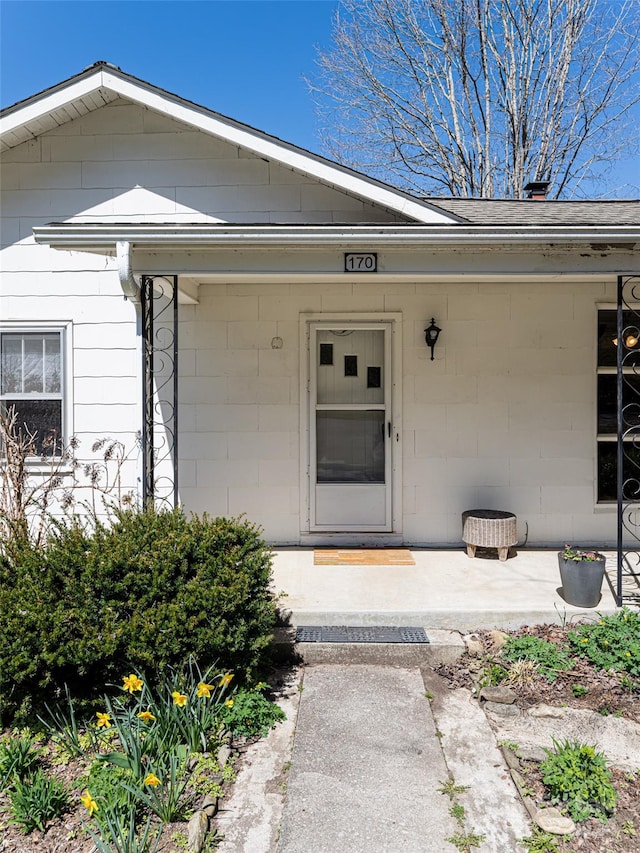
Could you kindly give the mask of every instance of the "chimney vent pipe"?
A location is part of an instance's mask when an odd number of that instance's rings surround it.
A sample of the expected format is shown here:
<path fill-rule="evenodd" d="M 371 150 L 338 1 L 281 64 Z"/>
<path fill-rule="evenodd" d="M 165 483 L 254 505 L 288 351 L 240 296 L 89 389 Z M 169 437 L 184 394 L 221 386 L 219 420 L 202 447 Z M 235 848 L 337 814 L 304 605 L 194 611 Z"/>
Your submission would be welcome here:
<path fill-rule="evenodd" d="M 551 182 L 547 179 L 542 181 L 532 181 L 524 186 L 524 190 L 527 194 L 527 199 L 538 200 L 546 200 L 548 189 Z"/>

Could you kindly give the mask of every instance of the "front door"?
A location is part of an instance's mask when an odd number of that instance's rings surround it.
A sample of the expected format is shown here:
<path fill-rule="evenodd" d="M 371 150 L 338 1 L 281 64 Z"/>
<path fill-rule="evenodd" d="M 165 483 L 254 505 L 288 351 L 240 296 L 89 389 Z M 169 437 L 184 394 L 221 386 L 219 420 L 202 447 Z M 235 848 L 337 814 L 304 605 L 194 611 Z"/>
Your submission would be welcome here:
<path fill-rule="evenodd" d="M 310 492 L 310 531 L 360 531 L 383 532 L 392 530 L 392 501 L 391 484 L 393 435 L 391 388 L 391 322 L 368 323 L 352 321 L 335 323 L 323 322 L 312 323 L 310 333 L 309 421 L 310 425 L 309 470 Z"/>

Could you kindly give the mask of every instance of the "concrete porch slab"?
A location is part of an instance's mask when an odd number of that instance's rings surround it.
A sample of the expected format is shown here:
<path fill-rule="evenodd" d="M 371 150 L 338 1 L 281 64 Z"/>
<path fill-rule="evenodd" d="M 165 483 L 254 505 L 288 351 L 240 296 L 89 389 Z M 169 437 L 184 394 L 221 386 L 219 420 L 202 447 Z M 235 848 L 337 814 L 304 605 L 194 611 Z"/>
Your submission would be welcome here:
<path fill-rule="evenodd" d="M 559 592 L 560 582 L 556 550 L 519 550 L 502 563 L 495 555 L 469 558 L 463 548 L 447 550 L 410 549 L 416 565 L 348 565 L 326 566 L 315 565 L 313 548 L 276 549 L 274 555 L 273 590 L 281 595 L 280 606 L 292 625 L 398 625 L 436 628 L 469 631 L 478 628 L 516 628 L 526 624 L 560 623 L 616 611 L 614 595 L 616 567 L 614 552 L 606 552 L 609 584 L 605 578 L 600 604 L 594 609 L 577 608 L 566 603 Z"/>

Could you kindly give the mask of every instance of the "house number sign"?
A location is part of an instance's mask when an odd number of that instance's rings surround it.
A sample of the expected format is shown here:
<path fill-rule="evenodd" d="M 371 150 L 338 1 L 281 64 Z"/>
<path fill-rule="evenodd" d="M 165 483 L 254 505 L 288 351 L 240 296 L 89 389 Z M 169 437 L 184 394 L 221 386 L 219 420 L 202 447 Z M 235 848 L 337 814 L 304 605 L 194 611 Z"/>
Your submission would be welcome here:
<path fill-rule="evenodd" d="M 345 253 L 344 257 L 345 263 L 345 272 L 377 272 L 377 253 Z"/>

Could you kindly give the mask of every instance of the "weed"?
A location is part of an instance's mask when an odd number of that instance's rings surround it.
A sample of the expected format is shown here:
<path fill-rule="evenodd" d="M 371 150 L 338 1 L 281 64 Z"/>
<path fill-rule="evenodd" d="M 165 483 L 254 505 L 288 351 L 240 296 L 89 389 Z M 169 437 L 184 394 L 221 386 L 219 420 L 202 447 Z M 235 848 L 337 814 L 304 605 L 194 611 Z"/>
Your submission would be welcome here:
<path fill-rule="evenodd" d="M 10 822 L 20 827 L 25 834 L 37 829 L 44 831 L 46 822 L 63 814 L 69 808 L 69 798 L 63 784 L 46 775 L 40 767 L 29 777 L 24 780 L 16 778 L 12 787 L 9 791 L 12 817 Z"/>
<path fill-rule="evenodd" d="M 503 748 L 508 749 L 516 755 L 520 747 L 517 743 L 507 740 L 503 740 L 498 743 L 498 747 L 499 746 Z"/>
<path fill-rule="evenodd" d="M 611 669 L 624 672 L 635 677 L 640 676 L 640 614 L 623 608 L 614 614 L 602 617 L 595 623 L 578 626 L 576 630 L 569 632 L 569 639 L 575 650 L 581 656 L 586 657 L 597 667 L 604 670 Z"/>
<path fill-rule="evenodd" d="M 625 836 L 630 837 L 636 837 L 637 834 L 633 820 L 627 820 L 622 823 L 621 827 L 621 831 Z"/>
<path fill-rule="evenodd" d="M 455 803 L 449 810 L 450 815 L 455 819 L 458 824 L 462 825 L 466 813 L 463 805 Z"/>
<path fill-rule="evenodd" d="M 571 689 L 575 697 L 578 698 L 584 696 L 588 693 L 588 689 L 580 684 L 573 684 Z"/>
<path fill-rule="evenodd" d="M 224 780 L 224 776 L 220 769 L 218 764 L 213 756 L 201 754 L 197 756 L 193 765 L 190 782 L 191 786 L 198 794 L 217 798 L 222 796 L 222 787 L 221 780 Z"/>
<path fill-rule="evenodd" d="M 605 820 L 613 811 L 616 801 L 616 793 L 612 785 L 611 777 L 604 755 L 588 745 L 567 741 L 560 743 L 554 740 L 554 750 L 545 750 L 548 756 L 540 766 L 543 781 L 550 795 L 551 802 L 565 805 L 574 821 L 584 820 L 592 815 Z"/>
<path fill-rule="evenodd" d="M 572 665 L 570 658 L 566 650 L 551 642 L 529 635 L 517 637 L 509 637 L 503 646 L 502 653 L 504 659 L 513 663 L 519 660 L 526 660 L 535 662 L 539 670 L 550 682 L 555 680 L 558 672 L 571 669 Z"/>
<path fill-rule="evenodd" d="M 640 682 L 636 681 L 628 675 L 625 674 L 620 677 L 620 687 L 626 692 L 632 694 L 636 692 L 640 691 Z"/>
<path fill-rule="evenodd" d="M 176 850 L 182 852 L 186 853 L 189 849 L 188 839 L 187 835 L 183 832 L 177 832 L 172 835 L 171 839 L 175 846 Z"/>
<path fill-rule="evenodd" d="M 479 847 L 483 842 L 486 836 L 471 832 L 461 832 L 459 831 L 453 836 L 446 839 L 446 841 L 457 847 L 460 853 L 468 853 L 469 849 L 473 847 Z"/>
<path fill-rule="evenodd" d="M 434 694 L 430 691 L 425 691 L 424 695 L 427 700 L 432 701 L 434 698 Z"/>
<path fill-rule="evenodd" d="M 506 679 L 508 675 L 508 670 L 503 666 L 499 664 L 491 664 L 483 670 L 482 675 L 479 681 L 479 686 L 481 687 L 498 685 Z"/>
<path fill-rule="evenodd" d="M 450 779 L 445 782 L 440 781 L 441 786 L 438 790 L 439 793 L 446 795 L 453 801 L 457 795 L 463 793 L 468 790 L 468 786 L 460 786 L 456 785 L 454 780 Z"/>
<path fill-rule="evenodd" d="M 523 688 L 527 688 L 534 684 L 539 671 L 538 664 L 532 660 L 521 659 L 512 663 L 509 669 L 506 682 L 509 686 Z"/>
<path fill-rule="evenodd" d="M 520 843 L 526 846 L 526 853 L 561 853 L 560 849 L 558 846 L 556 838 L 551 834 L 544 831 L 538 827 L 534 825 L 532 835 L 521 839 Z"/>

